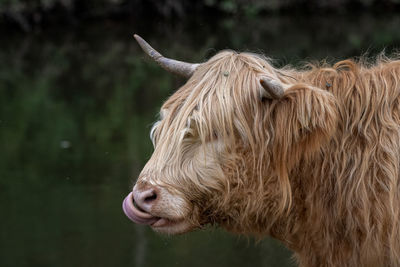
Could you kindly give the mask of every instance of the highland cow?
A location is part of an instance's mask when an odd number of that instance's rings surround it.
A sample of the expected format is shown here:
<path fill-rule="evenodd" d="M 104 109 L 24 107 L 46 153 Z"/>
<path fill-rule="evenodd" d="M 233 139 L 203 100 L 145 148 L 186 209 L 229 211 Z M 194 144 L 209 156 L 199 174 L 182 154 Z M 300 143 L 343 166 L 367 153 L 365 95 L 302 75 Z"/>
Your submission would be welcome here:
<path fill-rule="evenodd" d="M 150 225 L 155 231 L 171 234 L 184 233 L 207 224 L 215 224 L 232 232 L 259 237 L 271 236 L 281 241 L 293 251 L 300 266 L 314 267 L 319 266 L 400 266 L 400 189 L 399 176 L 400 154 L 400 60 L 379 57 L 374 64 L 347 59 L 332 65 L 310 65 L 298 70 L 291 67 L 275 68 L 269 59 L 257 54 L 222 51 L 202 64 L 192 64 L 164 58 L 137 35 L 135 37 L 144 50 L 165 69 L 187 77 L 188 81 L 161 106 L 160 119 L 150 131 L 155 151 L 141 173 L 133 190 L 124 201 L 123 207 L 127 216 L 136 223 Z"/>

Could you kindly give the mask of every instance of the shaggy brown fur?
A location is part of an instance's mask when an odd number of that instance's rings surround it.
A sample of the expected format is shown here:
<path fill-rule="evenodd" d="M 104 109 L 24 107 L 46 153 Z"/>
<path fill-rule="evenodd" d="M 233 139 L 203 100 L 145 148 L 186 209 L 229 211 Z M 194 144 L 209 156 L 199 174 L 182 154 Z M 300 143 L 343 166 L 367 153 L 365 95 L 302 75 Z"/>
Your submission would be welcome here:
<path fill-rule="evenodd" d="M 193 225 L 215 223 L 233 232 L 261 236 L 270 235 L 280 240 L 293 250 L 300 266 L 400 266 L 400 190 L 399 175 L 400 153 L 400 61 L 380 58 L 373 66 L 347 59 L 332 66 L 313 66 L 300 70 L 286 67 L 281 69 L 274 68 L 267 59 L 254 54 L 223 51 L 201 65 L 187 83 L 168 99 L 162 108 L 162 117 L 151 132 L 156 150 L 141 175 L 151 176 L 152 182 L 184 197 L 190 207 L 190 219 Z M 259 78 L 266 75 L 279 81 L 286 90 L 283 98 L 276 100 L 260 99 Z"/>

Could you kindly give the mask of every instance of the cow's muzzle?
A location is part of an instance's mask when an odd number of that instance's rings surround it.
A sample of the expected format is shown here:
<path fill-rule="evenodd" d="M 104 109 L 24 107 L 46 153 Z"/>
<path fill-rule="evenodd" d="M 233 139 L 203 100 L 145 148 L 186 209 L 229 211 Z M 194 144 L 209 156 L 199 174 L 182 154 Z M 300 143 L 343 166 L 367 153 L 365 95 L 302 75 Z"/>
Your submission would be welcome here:
<path fill-rule="evenodd" d="M 133 192 L 132 192 L 124 199 L 122 207 L 124 212 L 129 219 L 136 223 L 141 224 L 153 225 L 155 223 L 161 219 L 152 215 L 136 205 L 135 206 L 135 201 L 133 197 Z M 146 198 L 150 199 L 154 198 L 154 195 L 150 195 L 146 196 L 141 196 L 141 198 L 136 196 L 135 199 L 138 198 L 140 203 L 140 201 L 144 202 Z"/>

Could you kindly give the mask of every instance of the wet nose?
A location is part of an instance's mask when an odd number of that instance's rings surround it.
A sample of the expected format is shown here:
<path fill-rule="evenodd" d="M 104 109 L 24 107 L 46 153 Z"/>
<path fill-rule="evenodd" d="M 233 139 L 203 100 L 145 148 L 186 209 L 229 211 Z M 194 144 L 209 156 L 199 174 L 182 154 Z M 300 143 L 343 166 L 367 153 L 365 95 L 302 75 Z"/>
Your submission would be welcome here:
<path fill-rule="evenodd" d="M 157 192 L 155 188 L 151 188 L 139 189 L 135 186 L 133 190 L 133 195 L 134 201 L 138 208 L 142 209 L 143 211 L 150 212 L 151 208 L 154 204 L 156 201 L 158 197 Z"/>

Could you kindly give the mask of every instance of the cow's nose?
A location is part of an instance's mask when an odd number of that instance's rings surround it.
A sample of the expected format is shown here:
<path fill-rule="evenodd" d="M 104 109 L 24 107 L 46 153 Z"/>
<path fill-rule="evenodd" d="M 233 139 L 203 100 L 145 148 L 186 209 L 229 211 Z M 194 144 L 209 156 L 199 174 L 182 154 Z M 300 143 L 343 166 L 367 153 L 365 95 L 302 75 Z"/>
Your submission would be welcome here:
<path fill-rule="evenodd" d="M 143 211 L 150 212 L 151 208 L 154 204 L 156 201 L 158 197 L 157 192 L 154 188 L 148 188 L 141 190 L 137 189 L 135 185 L 135 187 L 133 191 L 133 195 L 134 201 L 137 207 L 143 210 Z"/>

